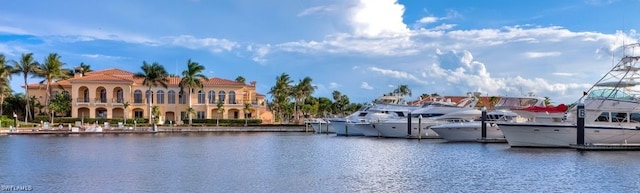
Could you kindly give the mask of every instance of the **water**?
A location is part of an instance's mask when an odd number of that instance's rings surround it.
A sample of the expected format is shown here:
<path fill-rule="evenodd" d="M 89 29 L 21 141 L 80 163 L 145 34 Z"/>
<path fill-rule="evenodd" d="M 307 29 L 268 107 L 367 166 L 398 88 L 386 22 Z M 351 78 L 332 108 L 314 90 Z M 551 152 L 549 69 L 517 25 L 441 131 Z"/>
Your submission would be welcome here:
<path fill-rule="evenodd" d="M 0 136 L 0 185 L 31 186 L 35 192 L 307 192 L 635 192 L 640 190 L 640 152 L 580 152 L 568 149 L 535 149 L 511 148 L 504 144 L 446 143 L 441 140 L 425 140 L 385 139 L 358 137 L 341 137 L 303 133 L 208 133 L 200 134 L 108 135 L 60 136 Z"/>

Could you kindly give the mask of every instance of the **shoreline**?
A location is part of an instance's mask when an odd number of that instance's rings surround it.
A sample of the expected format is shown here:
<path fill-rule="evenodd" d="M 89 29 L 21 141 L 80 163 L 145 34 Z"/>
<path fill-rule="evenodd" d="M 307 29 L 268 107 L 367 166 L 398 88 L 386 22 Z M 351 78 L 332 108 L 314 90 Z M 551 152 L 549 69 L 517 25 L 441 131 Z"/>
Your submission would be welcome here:
<path fill-rule="evenodd" d="M 247 126 L 229 127 L 225 126 L 201 127 L 178 127 L 158 126 L 156 131 L 152 131 L 151 127 L 138 127 L 134 129 L 123 129 L 119 128 L 115 129 L 104 129 L 98 132 L 94 131 L 73 131 L 67 128 L 63 129 L 43 129 L 34 127 L 26 128 L 18 128 L 18 130 L 10 133 L 8 128 L 4 128 L 0 129 L 0 135 L 41 135 L 60 134 L 64 135 L 71 134 L 81 134 L 85 135 L 98 134 L 144 134 L 167 133 L 188 133 L 211 132 L 313 132 L 313 129 L 304 125 L 261 125 L 259 126 Z"/>

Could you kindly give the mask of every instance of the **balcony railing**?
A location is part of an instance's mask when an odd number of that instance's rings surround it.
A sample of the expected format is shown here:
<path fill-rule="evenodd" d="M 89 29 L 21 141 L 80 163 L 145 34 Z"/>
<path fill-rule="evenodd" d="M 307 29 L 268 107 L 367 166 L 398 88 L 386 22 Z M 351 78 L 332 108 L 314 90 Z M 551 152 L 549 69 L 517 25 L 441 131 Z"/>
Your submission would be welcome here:
<path fill-rule="evenodd" d="M 119 104 L 124 103 L 124 99 L 122 98 L 112 98 L 111 103 L 116 104 L 117 103 L 121 103 Z"/>
<path fill-rule="evenodd" d="M 89 98 L 77 98 L 76 101 L 78 103 L 89 103 L 90 102 Z"/>
<path fill-rule="evenodd" d="M 95 98 L 94 101 L 94 103 L 99 104 L 106 104 L 107 102 L 107 98 Z"/>

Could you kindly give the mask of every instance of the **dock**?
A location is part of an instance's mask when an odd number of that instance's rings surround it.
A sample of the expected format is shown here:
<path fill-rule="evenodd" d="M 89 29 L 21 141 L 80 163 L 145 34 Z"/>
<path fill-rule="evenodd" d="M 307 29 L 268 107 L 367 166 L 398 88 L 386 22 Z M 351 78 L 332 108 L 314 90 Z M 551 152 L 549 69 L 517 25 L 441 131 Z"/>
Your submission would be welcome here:
<path fill-rule="evenodd" d="M 640 144 L 587 144 L 583 145 L 571 144 L 570 147 L 575 149 L 577 150 L 598 151 L 640 151 Z"/>
<path fill-rule="evenodd" d="M 100 134 L 143 134 L 166 133 L 186 133 L 209 132 L 303 132 L 307 131 L 304 126 L 293 125 L 291 126 L 259 126 L 237 127 L 158 127 L 156 132 L 149 127 L 140 127 L 133 129 L 122 129 L 118 128 L 110 129 L 104 129 L 98 132 L 92 131 L 82 131 L 66 129 L 50 129 L 28 128 L 21 128 L 16 131 L 10 131 L 7 129 L 0 130 L 0 135 L 58 135 L 79 134 L 83 135 Z"/>
<path fill-rule="evenodd" d="M 507 142 L 506 138 L 483 138 L 485 139 L 480 138 L 480 139 L 475 140 L 480 143 L 507 143 Z"/>

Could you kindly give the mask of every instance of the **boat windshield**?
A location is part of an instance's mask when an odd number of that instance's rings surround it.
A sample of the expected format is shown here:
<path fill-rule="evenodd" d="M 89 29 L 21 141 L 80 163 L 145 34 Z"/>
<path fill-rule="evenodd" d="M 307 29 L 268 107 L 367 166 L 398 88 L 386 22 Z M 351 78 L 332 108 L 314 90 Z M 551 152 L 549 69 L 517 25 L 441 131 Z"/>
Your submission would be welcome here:
<path fill-rule="evenodd" d="M 524 108 L 532 106 L 534 106 L 539 103 L 539 99 L 533 98 L 503 98 L 496 104 L 496 108 Z"/>
<path fill-rule="evenodd" d="M 597 89 L 599 90 L 594 90 L 589 93 L 588 98 L 593 99 L 612 99 L 629 100 L 633 100 L 634 98 L 633 96 L 617 89 Z"/>

